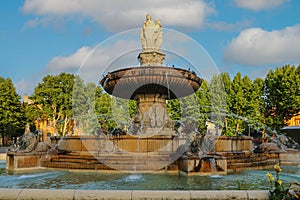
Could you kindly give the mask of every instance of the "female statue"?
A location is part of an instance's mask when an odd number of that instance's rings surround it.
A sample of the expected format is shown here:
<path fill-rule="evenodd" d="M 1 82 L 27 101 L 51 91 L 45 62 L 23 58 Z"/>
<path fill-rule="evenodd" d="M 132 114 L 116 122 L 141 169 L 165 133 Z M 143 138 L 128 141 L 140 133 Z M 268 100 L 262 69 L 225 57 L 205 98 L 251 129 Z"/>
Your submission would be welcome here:
<path fill-rule="evenodd" d="M 142 47 L 144 51 L 154 50 L 159 51 L 161 46 L 162 40 L 162 27 L 159 19 L 154 23 L 155 22 L 151 20 L 151 17 L 148 13 L 146 16 L 146 20 L 141 31 L 141 37 Z"/>

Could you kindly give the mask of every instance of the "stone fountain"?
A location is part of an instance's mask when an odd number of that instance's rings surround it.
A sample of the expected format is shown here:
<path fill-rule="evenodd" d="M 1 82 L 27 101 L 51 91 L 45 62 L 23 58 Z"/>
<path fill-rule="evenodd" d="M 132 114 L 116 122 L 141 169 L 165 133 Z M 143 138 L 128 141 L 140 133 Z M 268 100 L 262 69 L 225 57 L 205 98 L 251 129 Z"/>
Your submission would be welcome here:
<path fill-rule="evenodd" d="M 203 135 L 192 129 L 179 134 L 173 129 L 174 125 L 169 117 L 166 108 L 166 101 L 194 94 L 199 88 L 203 80 L 192 71 L 174 67 L 162 66 L 166 55 L 161 51 L 162 37 L 162 27 L 159 20 L 153 21 L 148 14 L 140 33 L 142 49 L 138 56 L 140 66 L 125 68 L 107 73 L 99 83 L 108 94 L 119 98 L 135 100 L 138 104 L 129 129 L 126 135 L 114 136 L 103 134 L 93 136 L 89 135 L 65 137 L 53 137 L 50 142 L 38 143 L 33 134 L 24 134 L 24 142 L 16 148 L 7 153 L 7 169 L 12 171 L 25 169 L 48 168 L 76 169 L 85 170 L 118 170 L 140 172 L 162 170 L 204 175 L 217 174 L 227 174 L 227 170 L 236 170 L 257 167 L 263 167 L 286 161 L 297 160 L 294 155 L 298 156 L 297 152 L 293 154 L 286 155 L 279 151 L 265 152 L 257 154 L 252 153 L 251 137 L 217 137 L 209 134 Z"/>
<path fill-rule="evenodd" d="M 167 100 L 179 98 L 193 94 L 201 86 L 202 80 L 194 72 L 174 67 L 167 67 L 162 65 L 165 57 L 161 50 L 162 38 L 162 27 L 160 23 L 160 20 L 152 21 L 150 15 L 147 15 L 146 20 L 141 31 L 142 52 L 138 56 L 140 66 L 136 67 L 122 69 L 108 73 L 100 82 L 105 91 L 110 94 L 117 97 L 136 100 L 137 104 L 137 107 L 132 125 L 129 130 L 129 134 L 143 136 L 147 136 L 157 134 L 161 135 L 168 134 L 172 134 L 171 127 L 171 121 L 166 110 L 166 102 Z"/>

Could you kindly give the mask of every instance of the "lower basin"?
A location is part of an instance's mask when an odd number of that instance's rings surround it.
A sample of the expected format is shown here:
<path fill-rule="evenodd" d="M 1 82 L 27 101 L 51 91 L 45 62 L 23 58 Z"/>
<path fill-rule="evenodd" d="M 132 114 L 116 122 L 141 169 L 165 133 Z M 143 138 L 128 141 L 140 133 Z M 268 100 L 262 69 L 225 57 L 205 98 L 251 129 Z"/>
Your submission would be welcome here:
<path fill-rule="evenodd" d="M 0 188 L 24 188 L 47 189 L 66 189 L 89 190 L 174 190 L 262 190 L 269 190 L 269 183 L 265 174 L 269 172 L 275 175 L 273 169 L 255 170 L 247 170 L 234 173 L 223 176 L 218 175 L 206 176 L 180 176 L 177 174 L 168 174 L 164 173 L 154 174 L 115 173 L 93 172 L 75 172 L 64 170 L 41 170 L 27 173 L 7 174 L 5 170 L 5 161 L 0 161 Z M 297 182 L 300 178 L 300 170 L 299 166 L 282 166 L 281 178 L 284 183 Z"/>

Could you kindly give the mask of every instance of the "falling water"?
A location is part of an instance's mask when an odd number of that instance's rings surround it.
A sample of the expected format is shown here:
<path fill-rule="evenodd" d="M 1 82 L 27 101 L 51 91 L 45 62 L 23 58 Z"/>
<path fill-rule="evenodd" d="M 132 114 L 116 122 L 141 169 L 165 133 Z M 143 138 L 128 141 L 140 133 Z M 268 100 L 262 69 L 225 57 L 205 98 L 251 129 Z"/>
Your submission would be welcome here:
<path fill-rule="evenodd" d="M 217 171 L 216 162 L 215 158 L 209 158 L 209 160 L 211 168 L 212 173 L 216 173 Z"/>
<path fill-rule="evenodd" d="M 104 88 L 106 84 L 109 79 L 110 78 L 106 77 L 104 83 L 103 84 L 103 88 Z"/>
<path fill-rule="evenodd" d="M 165 75 L 167 83 L 168 95 L 168 99 L 170 99 L 170 89 L 169 85 L 168 72 L 165 72 Z"/>
<path fill-rule="evenodd" d="M 137 135 L 142 135 L 144 123 L 145 119 L 148 114 L 148 112 L 144 112 L 144 115 L 143 115 L 139 130 L 138 131 Z"/>

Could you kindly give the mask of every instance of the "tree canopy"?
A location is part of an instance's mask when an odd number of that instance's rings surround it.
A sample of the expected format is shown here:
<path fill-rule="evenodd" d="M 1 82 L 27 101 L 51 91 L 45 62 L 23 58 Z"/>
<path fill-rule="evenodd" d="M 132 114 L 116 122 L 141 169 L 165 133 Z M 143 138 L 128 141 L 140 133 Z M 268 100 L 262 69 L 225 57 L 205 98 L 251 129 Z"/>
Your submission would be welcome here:
<path fill-rule="evenodd" d="M 30 97 L 38 107 L 40 111 L 36 113 L 40 115 L 35 117 L 41 118 L 45 118 L 50 120 L 53 122 L 53 126 L 57 128 L 60 133 L 65 134 L 65 128 L 67 124 L 72 116 L 72 95 L 74 83 L 75 76 L 71 74 L 63 73 L 56 76 L 50 75 L 45 76 L 42 81 L 37 87 L 35 87 L 33 95 Z"/>
<path fill-rule="evenodd" d="M 24 116 L 23 107 L 20 101 L 20 97 L 16 92 L 15 88 L 10 78 L 4 79 L 6 78 L 0 77 L 0 130 L 3 140 L 5 136 L 9 136 L 11 140 L 13 138 L 11 137 L 16 137 L 21 135 L 24 133 L 25 121 Z"/>
<path fill-rule="evenodd" d="M 228 135 L 245 134 L 249 133 L 250 127 L 258 130 L 266 129 L 266 127 L 279 131 L 286 123 L 290 118 L 300 113 L 300 66 L 285 65 L 274 70 L 270 70 L 265 79 L 259 78 L 252 80 L 248 77 L 238 73 L 231 79 L 228 73 L 222 73 L 213 77 L 211 81 L 204 80 L 200 88 L 194 95 L 179 99 L 169 100 L 167 103 L 167 110 L 169 115 L 172 120 L 178 121 L 183 119 L 190 123 L 197 123 L 199 129 L 205 130 L 205 122 L 212 119 L 219 127 L 223 127 L 223 134 Z M 6 135 L 12 137 L 22 134 L 26 123 L 31 123 L 40 118 L 51 120 L 53 125 L 64 136 L 67 124 L 73 119 L 77 117 L 95 116 L 93 123 L 98 123 L 102 130 L 110 130 L 121 125 L 128 126 L 128 120 L 134 116 L 136 104 L 133 100 L 115 99 L 103 91 L 101 87 L 93 83 L 85 83 L 79 77 L 72 74 L 62 73 L 58 75 L 46 75 L 38 85 L 34 88 L 34 92 L 30 98 L 33 101 L 35 106 L 31 106 L 26 103 L 22 104 L 13 84 L 9 78 L 0 77 L 0 133 L 4 136 Z M 194 106 L 196 101 L 199 106 Z"/>
<path fill-rule="evenodd" d="M 264 85 L 265 89 L 266 111 L 267 125 L 272 127 L 274 129 L 278 130 L 286 124 L 286 120 L 288 120 L 295 115 L 299 113 L 300 109 L 300 64 L 297 68 L 294 66 L 286 65 L 275 70 L 276 71 L 270 70 L 266 77 Z"/>

